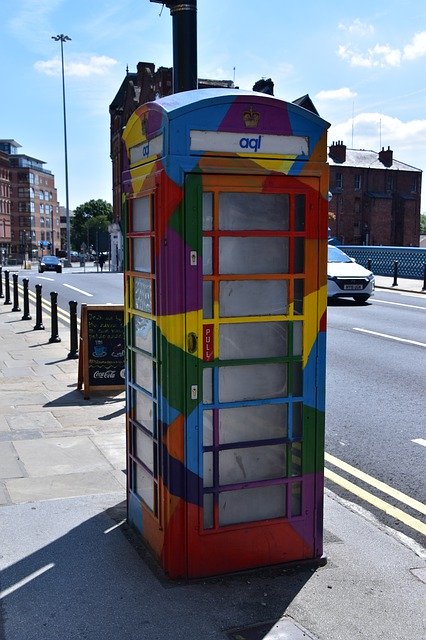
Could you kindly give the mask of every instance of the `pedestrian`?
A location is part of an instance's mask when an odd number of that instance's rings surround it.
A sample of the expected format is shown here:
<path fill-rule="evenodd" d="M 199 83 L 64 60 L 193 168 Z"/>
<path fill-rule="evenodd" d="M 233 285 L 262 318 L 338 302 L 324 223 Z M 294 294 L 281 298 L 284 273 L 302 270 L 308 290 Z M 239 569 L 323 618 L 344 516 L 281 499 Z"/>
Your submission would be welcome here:
<path fill-rule="evenodd" d="M 105 261 L 105 257 L 103 253 L 100 253 L 99 255 L 98 262 L 102 273 L 103 270 L 103 268 Z"/>

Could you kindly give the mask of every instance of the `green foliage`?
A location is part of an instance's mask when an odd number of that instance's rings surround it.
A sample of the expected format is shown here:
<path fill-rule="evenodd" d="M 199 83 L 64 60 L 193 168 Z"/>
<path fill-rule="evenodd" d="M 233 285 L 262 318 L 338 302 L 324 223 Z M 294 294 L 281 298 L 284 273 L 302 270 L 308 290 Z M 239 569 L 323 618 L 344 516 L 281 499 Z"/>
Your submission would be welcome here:
<path fill-rule="evenodd" d="M 74 215 L 71 220 L 71 245 L 73 249 L 79 251 L 82 244 L 95 244 L 96 231 L 108 231 L 108 226 L 112 221 L 112 205 L 101 199 L 93 200 L 93 199 L 76 207 Z"/>
<path fill-rule="evenodd" d="M 426 234 L 426 214 L 421 214 L 420 219 L 420 233 L 423 234 L 421 235 Z"/>

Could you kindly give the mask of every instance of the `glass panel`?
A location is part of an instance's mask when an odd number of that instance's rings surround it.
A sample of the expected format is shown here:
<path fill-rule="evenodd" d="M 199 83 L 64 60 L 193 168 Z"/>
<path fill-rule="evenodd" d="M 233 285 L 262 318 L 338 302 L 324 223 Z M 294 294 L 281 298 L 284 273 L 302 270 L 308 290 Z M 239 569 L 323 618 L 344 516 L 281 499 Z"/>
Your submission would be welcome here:
<path fill-rule="evenodd" d="M 132 238 L 132 252 L 133 264 L 131 265 L 131 269 L 137 271 L 147 272 L 151 272 L 151 240 L 148 236 L 147 238 Z"/>
<path fill-rule="evenodd" d="M 154 405 L 151 397 L 147 396 L 141 392 L 134 390 L 134 397 L 135 401 L 134 410 L 134 415 L 135 419 L 138 422 L 152 433 L 154 433 Z"/>
<path fill-rule="evenodd" d="M 293 396 L 303 396 L 303 374 L 302 363 L 296 362 L 293 366 Z"/>
<path fill-rule="evenodd" d="M 210 192 L 203 192 L 202 197 L 202 226 L 203 230 L 212 230 L 213 226 L 213 194 Z"/>
<path fill-rule="evenodd" d="M 213 283 L 210 281 L 203 281 L 203 315 L 204 319 L 208 319 L 213 318 Z"/>
<path fill-rule="evenodd" d="M 137 198 L 133 200 L 132 220 L 132 230 L 138 232 L 147 231 L 151 231 L 150 206 L 150 196 L 144 196 L 146 197 Z"/>
<path fill-rule="evenodd" d="M 294 273 L 304 273 L 304 238 L 294 238 Z"/>
<path fill-rule="evenodd" d="M 145 434 L 138 428 L 134 426 L 134 434 L 135 438 L 134 443 L 135 449 L 134 454 L 153 472 L 154 457 L 153 459 L 153 442 L 152 438 Z"/>
<path fill-rule="evenodd" d="M 252 237 L 221 237 L 219 240 L 219 273 L 224 274 L 246 274 L 279 273 L 288 273 L 288 238 Z"/>
<path fill-rule="evenodd" d="M 303 308 L 304 286 L 304 281 L 300 279 L 294 280 L 294 314 L 299 315 L 303 314 Z"/>
<path fill-rule="evenodd" d="M 287 405 L 281 404 L 277 405 L 263 405 L 225 409 L 219 410 L 219 440 L 220 444 L 243 442 L 251 440 L 258 440 L 287 437 L 287 419 L 288 409 Z"/>
<path fill-rule="evenodd" d="M 145 389 L 151 393 L 153 392 L 153 363 L 152 359 L 137 352 L 133 352 L 134 362 L 134 381 L 141 387 Z"/>
<path fill-rule="evenodd" d="M 302 356 L 303 338 L 303 323 L 299 321 L 293 323 L 293 356 Z"/>
<path fill-rule="evenodd" d="M 151 510 L 153 510 L 154 504 L 153 493 L 154 485 L 152 476 L 140 466 L 138 464 L 134 464 L 135 476 L 135 490 L 137 494 L 141 497 Z"/>
<path fill-rule="evenodd" d="M 302 475 L 302 442 L 296 442 L 291 445 L 291 476 L 298 476 Z"/>
<path fill-rule="evenodd" d="M 213 411 L 209 410 L 203 412 L 203 447 L 213 446 Z"/>
<path fill-rule="evenodd" d="M 248 365 L 228 367 L 221 367 L 219 370 L 219 388 L 220 402 L 228 402 L 261 399 L 284 397 L 288 395 L 287 384 L 287 364 L 259 364 L 257 365 Z"/>
<path fill-rule="evenodd" d="M 224 360 L 229 359 L 254 358 L 288 356 L 288 324 L 283 322 L 257 322 L 258 323 L 222 324 L 219 328 L 219 357 Z"/>
<path fill-rule="evenodd" d="M 287 293 L 288 285 L 287 281 L 255 280 L 243 280 L 241 281 L 222 281 L 220 285 L 219 300 L 221 317 L 244 316 L 277 315 L 287 314 L 288 295 Z"/>
<path fill-rule="evenodd" d="M 145 318 L 142 318 L 138 316 L 133 316 L 133 339 L 132 337 L 133 346 L 148 352 L 149 353 L 153 353 L 153 322 Z"/>
<path fill-rule="evenodd" d="M 306 199 L 304 194 L 299 194 L 295 196 L 295 231 L 304 231 L 305 227 L 305 207 Z"/>
<path fill-rule="evenodd" d="M 219 198 L 219 228 L 225 230 L 251 230 L 255 229 L 264 230 L 289 230 L 289 194 L 238 193 L 230 193 L 220 193 Z"/>
<path fill-rule="evenodd" d="M 203 487 L 213 487 L 213 453 L 208 452 L 203 454 Z"/>
<path fill-rule="evenodd" d="M 302 508 L 301 491 L 301 482 L 293 482 L 291 490 L 291 514 L 293 517 L 300 516 Z"/>
<path fill-rule="evenodd" d="M 212 404 L 213 400 L 213 370 L 210 368 L 204 368 L 203 371 L 203 404 Z"/>
<path fill-rule="evenodd" d="M 219 494 L 219 525 L 223 526 L 231 524 L 255 521 L 286 516 L 286 485 L 272 485 L 274 486 L 259 487 L 234 491 L 227 491 Z"/>
<path fill-rule="evenodd" d="M 213 498 L 213 494 L 204 494 L 203 498 L 204 516 L 204 520 L 203 524 L 205 530 L 213 527 L 213 502 L 214 504 Z"/>
<path fill-rule="evenodd" d="M 212 275 L 212 237 L 203 237 L 203 275 Z"/>
<path fill-rule="evenodd" d="M 221 485 L 264 480 L 280 478 L 286 476 L 286 445 L 271 445 L 219 451 L 219 484 Z"/>
<path fill-rule="evenodd" d="M 151 313 L 152 309 L 151 279 L 134 278 L 134 290 L 133 288 L 134 296 L 133 307 L 138 310 L 143 311 L 147 313 Z"/>
<path fill-rule="evenodd" d="M 302 437 L 303 433 L 303 403 L 295 402 L 292 406 L 293 415 L 292 424 L 292 433 L 293 437 Z"/>

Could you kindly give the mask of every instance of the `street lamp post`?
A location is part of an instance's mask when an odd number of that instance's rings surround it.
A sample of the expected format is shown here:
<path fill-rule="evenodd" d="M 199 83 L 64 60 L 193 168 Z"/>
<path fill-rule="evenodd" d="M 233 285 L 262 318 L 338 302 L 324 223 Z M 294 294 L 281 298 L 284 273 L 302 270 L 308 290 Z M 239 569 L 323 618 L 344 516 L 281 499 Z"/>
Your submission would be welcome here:
<path fill-rule="evenodd" d="M 67 146 L 66 112 L 65 89 L 64 59 L 63 52 L 63 43 L 67 41 L 71 41 L 71 38 L 64 34 L 60 34 L 51 38 L 56 41 L 60 41 L 61 45 L 61 58 L 62 80 L 63 108 L 64 141 L 65 165 L 65 179 L 66 201 L 66 231 L 67 253 L 67 258 L 68 266 L 71 266 L 71 253 L 70 230 L 69 194 L 68 185 L 68 169 Z"/>

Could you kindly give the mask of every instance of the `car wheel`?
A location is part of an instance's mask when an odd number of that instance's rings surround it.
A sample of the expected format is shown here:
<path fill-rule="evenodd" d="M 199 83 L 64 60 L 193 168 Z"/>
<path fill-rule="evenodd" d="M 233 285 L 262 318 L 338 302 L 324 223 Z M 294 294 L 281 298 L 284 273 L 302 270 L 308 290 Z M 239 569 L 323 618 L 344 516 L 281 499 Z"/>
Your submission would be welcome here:
<path fill-rule="evenodd" d="M 60 266 L 57 270 L 57 273 L 62 273 L 62 269 Z"/>
<path fill-rule="evenodd" d="M 366 294 L 364 294 L 360 295 L 354 296 L 354 299 L 357 304 L 361 304 L 366 303 L 370 296 Z"/>

